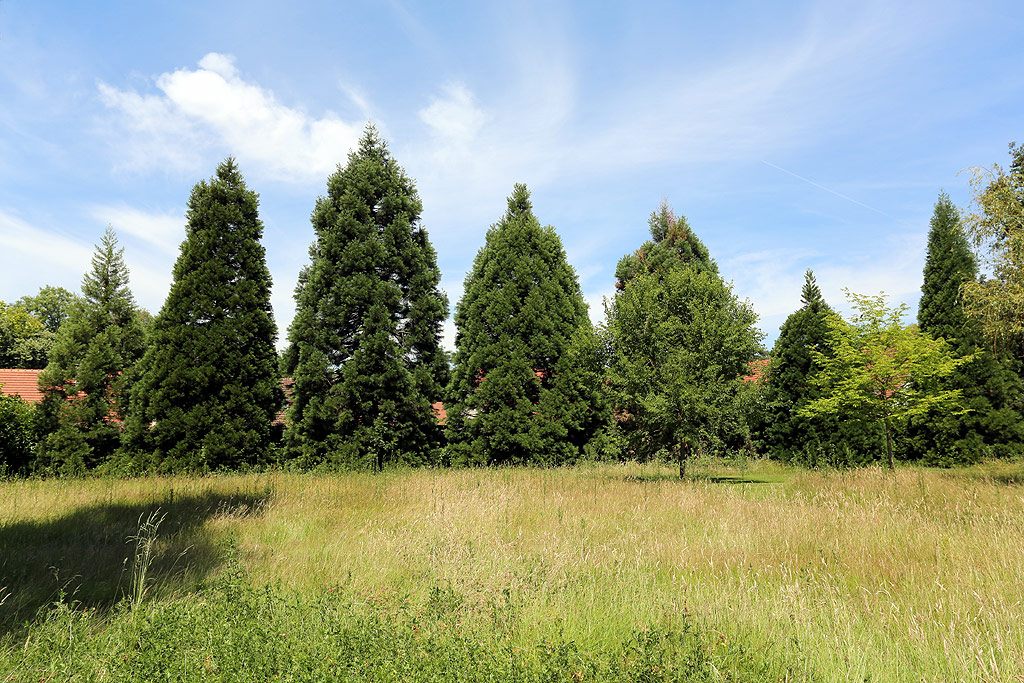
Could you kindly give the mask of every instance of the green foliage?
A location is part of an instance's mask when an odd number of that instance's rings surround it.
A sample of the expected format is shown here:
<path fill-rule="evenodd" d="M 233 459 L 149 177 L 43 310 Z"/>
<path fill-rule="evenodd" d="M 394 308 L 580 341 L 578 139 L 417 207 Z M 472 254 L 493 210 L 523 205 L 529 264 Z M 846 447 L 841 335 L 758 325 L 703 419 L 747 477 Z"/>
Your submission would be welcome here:
<path fill-rule="evenodd" d="M 982 339 L 977 321 L 965 315 L 961 289 L 976 283 L 977 266 L 966 237 L 960 227 L 960 216 L 947 195 L 941 194 L 936 205 L 930 228 L 921 300 L 918 313 L 919 328 L 933 337 L 945 339 L 957 355 L 974 355 L 974 360 L 960 367 L 941 383 L 943 387 L 961 390 L 961 402 L 970 411 L 964 414 L 934 412 L 911 420 L 907 435 L 907 456 L 937 464 L 969 464 L 987 456 L 1012 454 L 1019 451 L 1024 440 L 1024 422 L 1021 415 L 1021 398 L 1024 386 L 1010 358 L 987 349 L 979 349 Z"/>
<path fill-rule="evenodd" d="M 489 229 L 464 285 L 464 294 L 456 309 L 456 350 L 449 393 L 447 433 L 451 460 L 457 464 L 535 463 L 548 465 L 571 462 L 579 458 L 606 420 L 601 387 L 600 350 L 577 279 L 553 227 L 542 227 L 533 212 L 526 185 L 516 184 L 503 217 Z"/>
<path fill-rule="evenodd" d="M 842 420 L 834 415 L 803 416 L 798 412 L 810 401 L 820 398 L 822 391 L 810 381 L 816 370 L 814 359 L 815 350 L 827 356 L 831 355 L 827 319 L 834 313 L 823 298 L 812 272 L 807 270 L 801 296 L 801 307 L 786 319 L 771 353 L 771 362 L 763 382 L 765 417 L 761 432 L 764 448 L 772 457 L 808 466 L 838 466 L 854 464 L 871 457 L 878 435 L 873 427 Z"/>
<path fill-rule="evenodd" d="M 0 367 L 20 369 L 39 369 L 45 367 L 49 351 L 53 343 L 54 335 L 45 327 L 41 321 L 20 305 L 11 305 L 0 301 Z"/>
<path fill-rule="evenodd" d="M 57 333 L 61 325 L 70 317 L 72 309 L 79 301 L 79 297 L 62 287 L 43 286 L 35 296 L 24 296 L 18 300 L 17 304 L 36 317 L 50 332 Z"/>
<path fill-rule="evenodd" d="M 413 184 L 391 156 L 384 141 L 370 125 L 344 167 L 329 177 L 326 196 L 318 199 L 311 219 L 317 238 L 310 248 L 311 263 L 301 272 L 295 294 L 296 314 L 289 332 L 290 344 L 282 363 L 293 376 L 295 393 L 286 436 L 290 454 L 303 466 L 378 467 L 391 463 L 427 464 L 436 460 L 441 434 L 430 403 L 440 400 L 448 359 L 440 347 L 441 327 L 447 315 L 447 299 L 438 287 L 440 279 L 435 252 L 420 221 L 421 203 Z"/>
<path fill-rule="evenodd" d="M 19 396 L 11 396 L 0 394 L 0 476 L 7 474 L 16 474 L 26 471 L 35 449 L 36 439 L 35 410 L 33 406 Z"/>
<path fill-rule="evenodd" d="M 607 308 L 606 334 L 611 351 L 609 374 L 618 418 L 628 440 L 628 455 L 646 460 L 665 450 L 680 459 L 681 472 L 693 450 L 714 454 L 746 445 L 741 375 L 760 350 L 759 336 L 753 327 L 757 317 L 747 304 L 737 301 L 731 290 L 714 272 L 683 264 L 663 274 L 640 274 L 627 283 Z"/>
<path fill-rule="evenodd" d="M 254 586 L 238 565 L 229 565 L 217 584 L 200 598 L 114 610 L 107 625 L 97 615 L 60 603 L 49 611 L 23 642 L 9 649 L 0 669 L 7 679 L 138 681 L 156 680 L 267 681 L 494 682 L 605 681 L 609 683 L 745 681 L 782 680 L 793 668 L 767 661 L 776 653 L 751 651 L 698 627 L 689 614 L 669 625 L 642 624 L 619 642 L 575 642 L 547 624 L 528 623 L 509 602 L 510 592 L 492 606 L 493 624 L 473 627 L 462 624 L 464 596 L 450 589 L 434 588 L 426 605 L 384 592 L 360 593 L 339 585 L 314 596 L 302 596 L 277 586 Z"/>
<path fill-rule="evenodd" d="M 718 269 L 707 248 L 693 232 L 684 216 L 676 216 L 665 200 L 653 214 L 652 212 L 648 222 L 652 239 L 646 242 L 635 252 L 620 259 L 616 269 L 616 287 L 621 290 L 635 277 L 644 273 L 664 273 L 682 264 L 689 264 L 699 271 L 708 271 L 717 275 Z"/>
<path fill-rule="evenodd" d="M 123 417 L 126 413 L 127 381 L 133 366 L 144 353 L 144 336 L 138 321 L 138 312 L 129 285 L 129 272 L 113 230 L 108 227 L 92 258 L 92 268 L 82 279 L 82 298 L 72 306 L 68 319 L 61 325 L 50 354 L 50 362 L 38 378 L 46 396 L 41 406 L 41 424 L 46 434 L 36 466 L 40 470 L 65 474 L 78 474 L 108 460 L 118 448 Z"/>
<path fill-rule="evenodd" d="M 271 436 L 271 422 L 281 401 L 275 348 L 276 330 L 270 303 L 271 280 L 261 243 L 263 225 L 258 215 L 258 194 L 248 189 L 233 158 L 220 163 L 213 178 L 195 184 L 188 202 L 186 236 L 173 271 L 174 280 L 168 298 L 152 325 L 150 345 L 140 365 L 137 382 L 132 390 L 129 419 L 125 437 L 124 456 L 134 467 L 200 471 L 256 465 L 266 455 Z"/>
<path fill-rule="evenodd" d="M 904 328 L 902 319 L 907 309 L 905 303 L 889 310 L 884 295 L 872 296 L 846 292 L 856 312 L 848 323 L 835 313 L 827 318 L 829 355 L 818 349 L 813 350 L 814 360 L 819 369 L 811 378 L 812 384 L 822 393 L 797 411 L 800 416 L 837 415 L 844 419 L 852 419 L 878 423 L 884 428 L 889 466 L 894 467 L 892 431 L 910 418 L 940 409 L 955 413 L 965 411 L 959 403 L 961 390 L 943 388 L 935 382 L 948 376 L 973 357 L 955 357 L 945 340 L 934 339 L 914 326 Z"/>
<path fill-rule="evenodd" d="M 750 445 L 747 425 L 751 399 L 741 386 L 748 364 L 761 352 L 759 333 L 754 328 L 756 317 L 748 303 L 738 302 L 729 285 L 723 282 L 707 251 L 681 218 L 677 220 L 665 204 L 650 218 L 651 233 L 654 240 L 621 261 L 617 272 L 622 286 L 611 304 L 606 303 L 606 340 L 610 351 L 609 376 L 616 403 L 617 418 L 627 438 L 629 455 L 646 460 L 665 450 L 679 459 L 681 474 L 692 451 L 715 453 Z"/>
<path fill-rule="evenodd" d="M 974 211 L 964 218 L 964 226 L 976 245 L 984 249 L 986 264 L 992 273 L 993 278 L 980 281 L 968 280 L 963 285 L 964 303 L 968 315 L 975 319 L 994 352 L 1010 354 L 1019 357 L 1024 356 L 1024 146 L 1010 144 L 1010 153 L 1012 160 L 1008 171 L 995 164 L 991 169 L 975 169 L 972 181 Z"/>

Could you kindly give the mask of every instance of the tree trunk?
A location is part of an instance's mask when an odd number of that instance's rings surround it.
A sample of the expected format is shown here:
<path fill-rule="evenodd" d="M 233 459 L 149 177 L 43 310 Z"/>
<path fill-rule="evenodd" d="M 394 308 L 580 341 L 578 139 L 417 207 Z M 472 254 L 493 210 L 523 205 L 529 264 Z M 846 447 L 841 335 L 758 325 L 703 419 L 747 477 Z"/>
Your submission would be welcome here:
<path fill-rule="evenodd" d="M 885 420 L 885 430 L 888 462 L 890 471 L 894 471 L 894 461 L 891 437 L 890 421 L 887 417 Z"/>
<path fill-rule="evenodd" d="M 686 468 L 689 457 L 690 450 L 690 446 L 689 442 L 685 440 L 680 440 L 676 445 L 677 456 L 679 463 L 679 473 L 680 479 L 684 479 L 686 474 Z"/>

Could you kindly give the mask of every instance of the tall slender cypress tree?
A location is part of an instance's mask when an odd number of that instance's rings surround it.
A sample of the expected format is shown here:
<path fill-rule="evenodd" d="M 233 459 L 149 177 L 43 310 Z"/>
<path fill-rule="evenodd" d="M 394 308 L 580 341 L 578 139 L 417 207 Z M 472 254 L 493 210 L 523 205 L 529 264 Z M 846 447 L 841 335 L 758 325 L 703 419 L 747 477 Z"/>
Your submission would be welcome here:
<path fill-rule="evenodd" d="M 45 395 L 41 410 L 41 424 L 49 433 L 42 443 L 37 468 L 44 471 L 58 471 L 65 474 L 78 473 L 108 460 L 118 448 L 131 370 L 145 350 L 144 334 L 135 300 L 129 288 L 129 271 L 123 260 L 123 248 L 118 248 L 115 232 L 108 226 L 92 258 L 92 269 L 83 278 L 81 300 L 72 304 L 69 317 L 60 328 L 50 355 L 50 362 L 38 379 Z"/>
<path fill-rule="evenodd" d="M 526 185 L 516 184 L 504 216 L 491 227 L 465 281 L 464 294 L 455 311 L 457 353 L 450 387 L 447 432 L 454 463 L 560 463 L 576 459 L 602 422 L 599 398 L 600 377 L 593 361 L 596 341 L 575 272 L 567 261 L 560 239 L 552 227 L 542 227 L 533 213 Z"/>
<path fill-rule="evenodd" d="M 266 454 L 271 434 L 271 421 L 281 400 L 275 348 L 276 330 L 270 303 L 271 279 L 260 240 L 264 229 L 258 214 L 258 194 L 248 189 L 233 158 L 226 159 L 209 181 L 201 181 L 192 189 L 186 216 L 186 237 L 173 271 L 174 281 L 165 304 L 153 323 L 149 348 L 143 360 L 138 383 L 133 387 L 125 452 L 138 466 L 168 470 L 203 470 L 233 468 L 255 464 Z"/>
<path fill-rule="evenodd" d="M 420 221 L 422 206 L 412 180 L 405 175 L 374 128 L 369 125 L 346 165 L 328 178 L 327 195 L 318 199 L 312 217 L 316 239 L 310 248 L 311 263 L 300 274 L 295 296 L 296 308 L 285 365 L 294 377 L 294 400 L 286 433 L 290 454 L 306 466 L 377 467 L 396 462 L 421 464 L 435 461 L 442 435 L 430 403 L 440 400 L 448 362 L 440 346 L 441 326 L 447 315 L 447 299 L 439 289 L 440 274 L 429 238 Z"/>
<path fill-rule="evenodd" d="M 977 280 L 977 263 L 961 228 L 959 213 L 946 193 L 939 195 L 931 221 L 918 319 L 919 328 L 934 337 L 944 338 L 958 355 L 977 354 L 973 361 L 961 367 L 945 381 L 949 388 L 962 390 L 962 403 L 971 411 L 961 415 L 937 414 L 913 421 L 908 428 L 907 456 L 941 464 L 969 463 L 989 455 L 1008 455 L 1020 452 L 1024 438 L 1024 422 L 1020 397 L 1024 391 L 1024 384 L 1016 371 L 1014 359 L 996 354 L 984 345 L 976 322 L 965 314 L 961 293 L 964 285 Z"/>

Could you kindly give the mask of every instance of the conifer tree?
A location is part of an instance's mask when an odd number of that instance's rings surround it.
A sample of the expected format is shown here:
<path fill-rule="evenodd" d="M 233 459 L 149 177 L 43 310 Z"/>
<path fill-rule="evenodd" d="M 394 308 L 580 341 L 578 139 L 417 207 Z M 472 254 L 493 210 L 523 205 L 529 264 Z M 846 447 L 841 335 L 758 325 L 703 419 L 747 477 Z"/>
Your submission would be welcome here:
<path fill-rule="evenodd" d="M 939 196 L 930 225 L 922 293 L 918 313 L 919 328 L 933 337 L 945 339 L 959 357 L 976 353 L 974 361 L 957 369 L 943 384 L 948 388 L 961 390 L 961 402 L 970 411 L 964 414 L 934 413 L 912 421 L 908 430 L 908 456 L 939 464 L 960 464 L 972 462 L 989 455 L 1007 455 L 1019 452 L 1024 441 L 1024 423 L 1020 398 L 1024 390 L 1024 384 L 1014 369 L 1015 361 L 1006 354 L 998 354 L 983 342 L 978 322 L 965 314 L 962 293 L 964 285 L 977 283 L 977 263 L 960 225 L 960 215 L 948 196 L 944 193 Z"/>
<path fill-rule="evenodd" d="M 312 217 L 316 238 L 310 249 L 311 262 L 300 274 L 295 296 L 296 312 L 284 365 L 294 376 L 294 399 L 286 435 L 290 454 L 306 466 L 381 467 L 390 463 L 426 464 L 437 459 L 441 434 L 431 403 L 441 400 L 448 360 L 440 346 L 441 326 L 447 315 L 447 299 L 439 289 L 440 276 L 435 253 L 420 220 L 422 206 L 412 180 L 405 175 L 374 128 L 369 126 L 345 165 L 327 179 L 327 195 L 318 199 Z"/>
<path fill-rule="evenodd" d="M 628 455 L 646 460 L 662 452 L 678 457 L 681 476 L 692 452 L 714 452 L 746 445 L 750 436 L 741 416 L 745 411 L 740 398 L 741 380 L 749 363 L 762 352 L 759 332 L 753 327 L 757 317 L 748 304 L 737 300 L 729 285 L 721 279 L 716 263 L 682 217 L 677 218 L 665 202 L 648 221 L 653 239 L 620 261 L 616 272 L 619 291 L 607 307 L 607 343 L 611 350 L 609 373 L 619 423 L 627 439 Z"/>
<path fill-rule="evenodd" d="M 685 216 L 676 216 L 665 200 L 657 210 L 651 214 L 648 223 L 652 240 L 647 241 L 632 254 L 625 256 L 618 262 L 616 270 L 616 288 L 622 290 L 628 281 L 642 273 L 665 273 L 670 269 L 685 264 L 691 265 L 699 272 L 708 271 L 718 276 L 718 265 L 711 257 L 707 248 L 691 229 Z"/>
<path fill-rule="evenodd" d="M 526 463 L 551 464 L 570 462 L 578 458 L 604 420 L 600 406 L 600 377 L 596 363 L 597 343 L 575 273 L 567 261 L 560 239 L 552 227 L 542 227 L 533 212 L 526 185 L 516 184 L 503 217 L 490 228 L 465 281 L 463 297 L 456 308 L 457 346 L 449 394 L 447 434 L 452 462 L 481 464 Z"/>
<path fill-rule="evenodd" d="M 186 235 L 173 271 L 173 283 L 165 304 L 151 325 L 150 345 L 140 367 L 139 380 L 132 390 L 130 418 L 125 443 L 125 454 L 136 467 L 199 471 L 255 465 L 265 455 L 269 446 L 271 422 L 281 399 L 275 345 L 276 331 L 270 304 L 271 281 L 261 240 L 264 227 L 258 215 L 258 194 L 248 189 L 233 158 L 226 159 L 209 181 L 200 181 L 192 190 L 186 215 Z"/>
<path fill-rule="evenodd" d="M 796 414 L 807 402 L 819 398 L 820 390 L 810 381 L 817 368 L 814 362 L 814 350 L 830 356 L 828 317 L 835 313 L 824 299 L 812 271 L 807 270 L 801 294 L 801 307 L 789 316 L 780 328 L 780 333 L 772 350 L 768 373 L 763 380 L 763 392 L 765 403 L 764 448 L 773 457 L 806 465 L 848 465 L 873 457 L 881 437 L 875 425 L 860 425 L 831 416 L 804 417 Z"/>
<path fill-rule="evenodd" d="M 50 361 L 38 380 L 46 396 L 41 407 L 41 423 L 49 433 L 43 443 L 37 467 L 43 470 L 74 474 L 107 461 L 118 447 L 126 406 L 125 401 L 132 369 L 145 350 L 144 336 L 133 295 L 129 288 L 129 272 L 113 231 L 109 225 L 92 259 L 92 269 L 83 278 L 81 299 L 73 304 L 67 320 L 60 327 L 50 354 Z"/>

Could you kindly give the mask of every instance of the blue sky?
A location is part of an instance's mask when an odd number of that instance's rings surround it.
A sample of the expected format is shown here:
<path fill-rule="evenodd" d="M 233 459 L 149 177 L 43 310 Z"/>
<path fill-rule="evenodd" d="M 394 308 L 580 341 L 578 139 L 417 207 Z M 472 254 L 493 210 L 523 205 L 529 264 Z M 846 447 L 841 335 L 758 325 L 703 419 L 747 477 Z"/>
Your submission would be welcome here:
<path fill-rule="evenodd" d="M 0 300 L 12 301 L 49 283 L 76 290 L 106 224 L 119 232 L 138 302 L 156 314 L 168 291 L 190 189 L 228 155 L 235 155 L 250 187 L 260 193 L 275 312 L 282 342 L 293 313 L 292 290 L 313 235 L 308 219 L 315 199 L 370 119 L 418 187 L 452 307 L 488 226 L 499 218 L 515 181 L 529 185 L 538 218 L 559 232 L 597 320 L 603 296 L 612 294 L 615 263 L 647 238 L 647 217 L 663 199 L 687 218 L 741 298 L 750 298 L 770 345 L 785 317 L 797 307 L 804 270 L 813 268 L 830 303 L 843 304 L 842 287 L 917 304 L 928 221 L 942 189 L 961 207 L 969 202 L 967 167 L 1006 163 L 1008 142 L 1024 140 L 1024 7 L 1017 2 L 686 3 L 278 2 L 75 3 L 4 0 L 0 2 Z"/>

